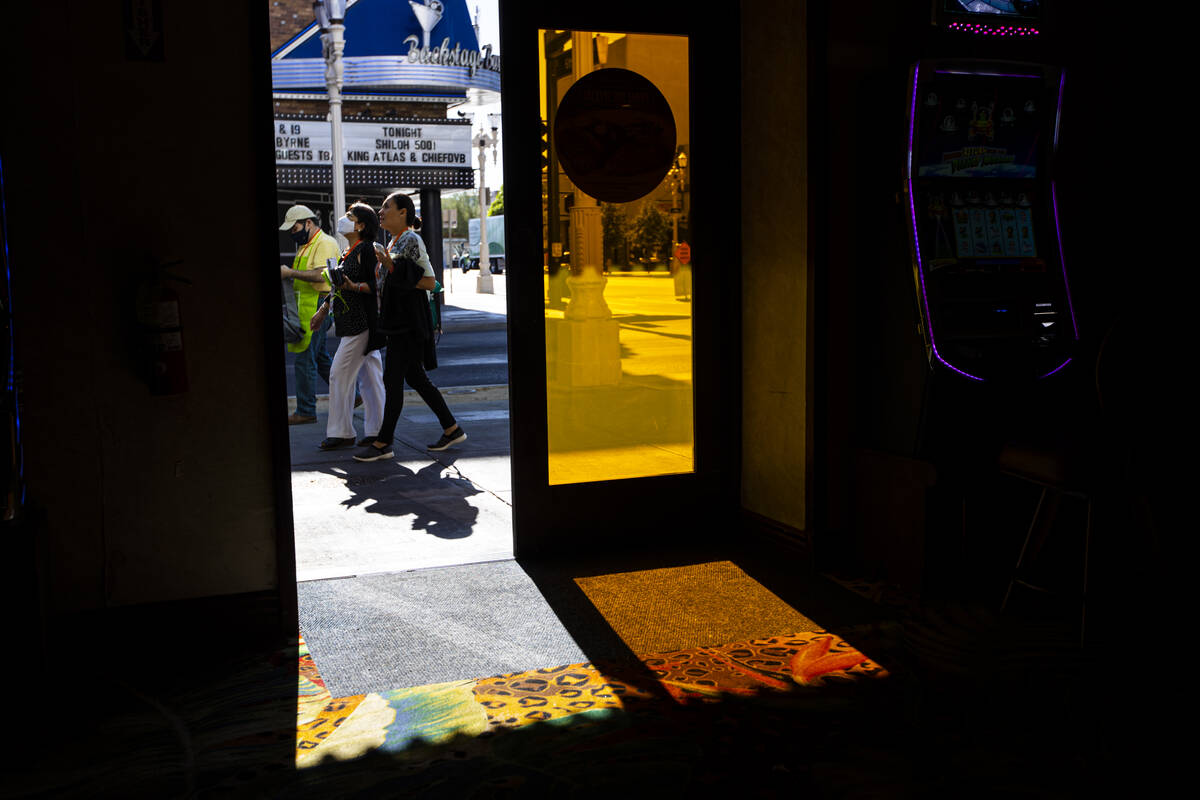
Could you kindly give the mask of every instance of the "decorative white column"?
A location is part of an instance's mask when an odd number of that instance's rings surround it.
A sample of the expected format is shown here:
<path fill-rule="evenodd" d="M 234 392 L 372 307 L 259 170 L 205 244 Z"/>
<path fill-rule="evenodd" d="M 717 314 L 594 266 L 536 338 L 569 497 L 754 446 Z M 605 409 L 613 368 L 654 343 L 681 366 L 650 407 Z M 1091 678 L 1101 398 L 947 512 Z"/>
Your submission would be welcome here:
<path fill-rule="evenodd" d="M 575 187 L 573 205 L 570 213 L 572 249 L 571 254 L 572 272 L 576 275 L 594 268 L 599 273 L 603 273 L 603 259 L 600 211 L 596 200 Z M 575 31 L 572 35 L 572 64 L 575 82 L 593 71 L 595 67 L 593 59 L 593 33 Z"/>
<path fill-rule="evenodd" d="M 607 277 L 603 273 L 603 247 L 601 210 L 594 198 L 576 188 L 570 214 L 571 274 L 566 281 L 570 294 L 570 300 L 564 312 L 564 319 L 553 334 L 557 350 L 555 382 L 569 386 L 609 386 L 619 384 L 621 376 L 619 328 L 604 298 Z M 574 32 L 572 36 L 574 78 L 578 80 L 594 70 L 592 36 L 591 32 Z"/>

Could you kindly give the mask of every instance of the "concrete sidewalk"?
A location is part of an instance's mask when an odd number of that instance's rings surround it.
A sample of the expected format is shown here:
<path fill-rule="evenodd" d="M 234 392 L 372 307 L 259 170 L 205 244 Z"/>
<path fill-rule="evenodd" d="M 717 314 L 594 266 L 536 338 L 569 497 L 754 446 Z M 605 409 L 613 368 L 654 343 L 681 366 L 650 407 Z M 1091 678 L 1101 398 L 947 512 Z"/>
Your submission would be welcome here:
<path fill-rule="evenodd" d="M 352 460 L 358 446 L 329 451 L 317 449 L 325 434 L 326 413 L 319 411 L 317 423 L 290 426 L 293 506 L 298 581 L 308 581 L 512 558 L 512 491 L 507 387 L 446 389 L 442 392 L 468 440 L 445 451 L 429 452 L 425 447 L 442 433 L 436 418 L 420 399 L 407 397 L 393 443 L 394 459 L 365 463 Z M 357 436 L 363 435 L 361 407 L 354 413 Z"/>

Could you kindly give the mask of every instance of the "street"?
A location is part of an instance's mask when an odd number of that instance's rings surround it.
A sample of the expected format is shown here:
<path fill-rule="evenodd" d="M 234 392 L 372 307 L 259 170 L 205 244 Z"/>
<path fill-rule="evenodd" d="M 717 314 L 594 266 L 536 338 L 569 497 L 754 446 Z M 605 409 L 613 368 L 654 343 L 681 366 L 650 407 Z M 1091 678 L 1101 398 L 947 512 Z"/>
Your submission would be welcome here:
<path fill-rule="evenodd" d="M 504 328 L 450 330 L 442 335 L 437 348 L 438 369 L 430 372 L 430 379 L 439 387 L 452 387 L 506 384 L 508 380 L 507 367 L 507 336 Z M 286 356 L 286 377 L 289 397 L 295 395 L 295 381 L 293 365 L 296 354 L 288 352 Z M 326 348 L 331 357 L 336 351 L 339 339 L 331 331 L 327 338 Z M 326 394 L 329 388 L 318 378 L 317 394 Z"/>

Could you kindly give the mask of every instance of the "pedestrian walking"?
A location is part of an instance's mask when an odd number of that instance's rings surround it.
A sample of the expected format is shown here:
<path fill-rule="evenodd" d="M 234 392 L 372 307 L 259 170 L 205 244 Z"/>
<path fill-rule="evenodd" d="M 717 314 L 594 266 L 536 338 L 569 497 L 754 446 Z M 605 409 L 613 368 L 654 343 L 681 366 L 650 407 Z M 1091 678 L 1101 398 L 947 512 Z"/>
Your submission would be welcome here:
<path fill-rule="evenodd" d="M 312 329 L 321 328 L 327 315 L 332 314 L 339 343 L 332 360 L 326 437 L 319 445 L 319 449 L 330 450 L 354 445 L 356 441 L 353 420 L 356 381 L 362 376 L 361 402 L 364 406 L 364 437 L 356 442 L 364 446 L 374 441 L 381 425 L 384 399 L 383 363 L 372 334 L 376 328 L 378 309 L 376 297 L 376 271 L 378 258 L 373 246 L 378 227 L 377 213 L 365 203 L 354 203 L 338 222 L 338 229 L 351 245 L 342 256 L 340 268 L 319 270 L 320 275 L 334 288 L 320 305 L 311 322 Z M 310 279 L 312 275 L 298 274 L 303 279 Z"/>
<path fill-rule="evenodd" d="M 279 230 L 288 232 L 298 248 L 291 268 L 281 264 L 281 278 L 292 278 L 300 320 L 305 329 L 299 341 L 287 344 L 288 351 L 296 354 L 294 365 L 297 404 L 295 412 L 287 418 L 290 425 L 316 423 L 316 381 L 318 374 L 328 385 L 331 360 L 326 350 L 326 333 L 330 324 L 327 318 L 317 330 L 309 327 L 320 303 L 330 288 L 323 278 L 296 278 L 296 273 L 322 268 L 330 258 L 337 260 L 338 248 L 335 239 L 320 230 L 315 213 L 304 205 L 294 205 L 288 209 Z"/>
<path fill-rule="evenodd" d="M 353 457 L 360 462 L 393 458 L 392 441 L 403 405 L 405 382 L 415 390 L 437 417 L 442 428 L 442 434 L 438 441 L 428 445 L 428 450 L 439 451 L 466 440 L 467 435 L 451 413 L 442 395 L 430 381 L 424 369 L 425 350 L 433 345 L 432 317 L 429 308 L 429 290 L 435 289 L 436 281 L 423 241 L 416 232 L 422 225 L 410 196 L 397 192 L 386 198 L 379 215 L 380 226 L 392 236 L 387 247 L 378 246 L 380 299 L 379 330 L 386 336 L 387 354 L 384 373 L 385 399 L 383 419 L 376 440 Z"/>

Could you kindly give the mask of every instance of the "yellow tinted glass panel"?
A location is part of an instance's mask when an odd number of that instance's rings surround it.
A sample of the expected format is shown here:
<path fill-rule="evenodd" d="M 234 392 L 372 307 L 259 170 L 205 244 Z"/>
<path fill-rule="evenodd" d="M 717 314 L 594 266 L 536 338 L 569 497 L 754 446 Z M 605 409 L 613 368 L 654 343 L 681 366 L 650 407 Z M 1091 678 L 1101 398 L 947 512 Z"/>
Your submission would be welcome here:
<path fill-rule="evenodd" d="M 549 483 L 554 485 L 694 472 L 692 283 L 689 226 L 690 199 L 688 45 L 687 37 L 546 30 L 540 34 L 542 115 L 546 140 L 542 173 Z"/>

